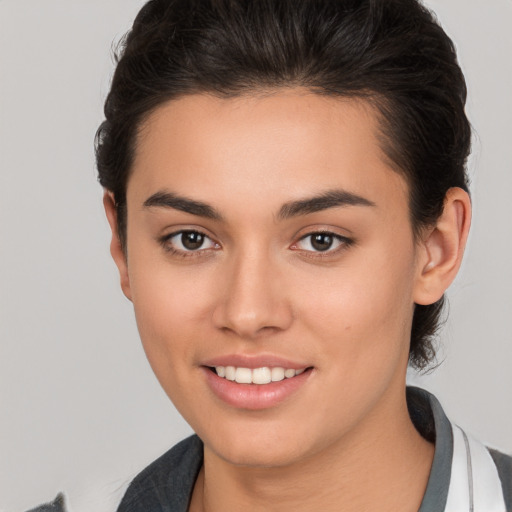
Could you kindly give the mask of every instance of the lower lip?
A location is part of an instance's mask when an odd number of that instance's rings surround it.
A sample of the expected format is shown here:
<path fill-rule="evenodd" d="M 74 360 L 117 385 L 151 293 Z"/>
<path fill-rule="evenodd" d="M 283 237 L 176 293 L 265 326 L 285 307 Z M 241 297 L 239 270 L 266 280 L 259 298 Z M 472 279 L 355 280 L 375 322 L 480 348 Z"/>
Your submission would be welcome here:
<path fill-rule="evenodd" d="M 312 368 L 309 368 L 301 374 L 291 378 L 286 378 L 283 380 L 262 385 L 252 384 L 240 384 L 220 377 L 208 368 L 203 366 L 203 369 L 208 385 L 216 396 L 229 405 L 240 409 L 259 410 L 273 407 L 284 401 L 299 390 L 308 380 L 312 372 Z"/>

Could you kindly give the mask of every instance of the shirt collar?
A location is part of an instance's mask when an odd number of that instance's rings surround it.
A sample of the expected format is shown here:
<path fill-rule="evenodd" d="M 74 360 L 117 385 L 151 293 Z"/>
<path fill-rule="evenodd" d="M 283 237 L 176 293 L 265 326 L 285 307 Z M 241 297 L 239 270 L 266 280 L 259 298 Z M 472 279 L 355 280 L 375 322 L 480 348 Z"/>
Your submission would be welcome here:
<path fill-rule="evenodd" d="M 435 450 L 433 462 L 425 494 L 418 512 L 427 512 L 445 510 L 451 475 L 451 467 L 453 455 L 453 437 L 451 425 L 438 400 L 430 393 L 422 389 L 414 387 L 407 387 L 407 402 L 411 418 L 415 426 L 422 436 L 429 441 L 435 442 Z"/>

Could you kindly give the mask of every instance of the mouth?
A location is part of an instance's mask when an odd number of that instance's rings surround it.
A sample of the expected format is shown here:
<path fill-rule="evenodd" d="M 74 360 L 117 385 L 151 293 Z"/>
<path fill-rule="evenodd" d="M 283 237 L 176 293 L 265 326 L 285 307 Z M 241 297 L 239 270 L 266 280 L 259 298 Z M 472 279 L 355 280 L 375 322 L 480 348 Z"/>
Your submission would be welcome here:
<path fill-rule="evenodd" d="M 240 366 L 202 366 L 208 386 L 215 396 L 227 405 L 238 409 L 253 410 L 263 410 L 277 407 L 282 403 L 290 400 L 304 389 L 308 389 L 315 367 L 291 368 L 276 366 L 266 366 L 251 368 Z"/>
<path fill-rule="evenodd" d="M 313 368 L 309 367 L 298 369 L 279 367 L 268 367 L 252 368 L 229 366 L 216 366 L 207 368 L 219 377 L 240 384 L 266 385 L 275 382 L 279 382 L 287 379 L 291 379 Z"/>

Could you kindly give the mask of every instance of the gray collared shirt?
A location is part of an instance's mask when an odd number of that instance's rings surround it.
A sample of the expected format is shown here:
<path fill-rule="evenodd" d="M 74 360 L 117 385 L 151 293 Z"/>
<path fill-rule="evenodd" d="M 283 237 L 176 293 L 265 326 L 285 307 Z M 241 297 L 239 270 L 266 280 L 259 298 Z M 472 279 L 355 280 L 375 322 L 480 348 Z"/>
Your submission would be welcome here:
<path fill-rule="evenodd" d="M 151 464 L 135 477 L 129 486 L 116 512 L 187 512 L 194 484 L 203 462 L 203 445 L 199 438 L 194 435 L 182 441 Z M 450 483 L 452 461 L 454 446 L 451 424 L 437 399 L 431 394 L 419 388 L 409 387 L 407 391 L 407 401 L 411 419 L 424 438 L 435 443 L 435 454 L 425 494 L 418 512 L 439 512 L 445 510 Z M 489 451 L 496 465 L 502 485 L 507 512 L 512 512 L 512 458 L 494 450 Z M 59 495 L 54 502 L 34 509 L 28 512 L 66 512 L 63 495 Z"/>

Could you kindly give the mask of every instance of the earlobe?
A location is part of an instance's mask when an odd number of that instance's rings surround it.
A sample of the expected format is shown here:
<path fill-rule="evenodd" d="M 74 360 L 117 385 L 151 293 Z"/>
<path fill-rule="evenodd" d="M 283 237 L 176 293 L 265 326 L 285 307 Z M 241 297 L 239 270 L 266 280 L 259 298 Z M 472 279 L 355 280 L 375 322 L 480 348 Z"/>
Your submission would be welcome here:
<path fill-rule="evenodd" d="M 445 197 L 443 211 L 435 226 L 429 229 L 420 245 L 419 254 L 418 276 L 415 284 L 414 297 L 415 304 L 428 305 L 440 299 L 455 277 L 460 267 L 469 231 L 471 219 L 471 203 L 468 193 L 460 188 L 454 187 L 449 189 Z"/>
<path fill-rule="evenodd" d="M 112 236 L 110 246 L 110 252 L 119 271 L 121 288 L 125 296 L 130 300 L 132 300 L 131 293 L 128 270 L 126 255 L 120 240 L 118 229 L 117 216 L 117 210 L 113 193 L 110 191 L 106 190 L 103 197 L 103 202 L 106 214 L 111 230 Z"/>

